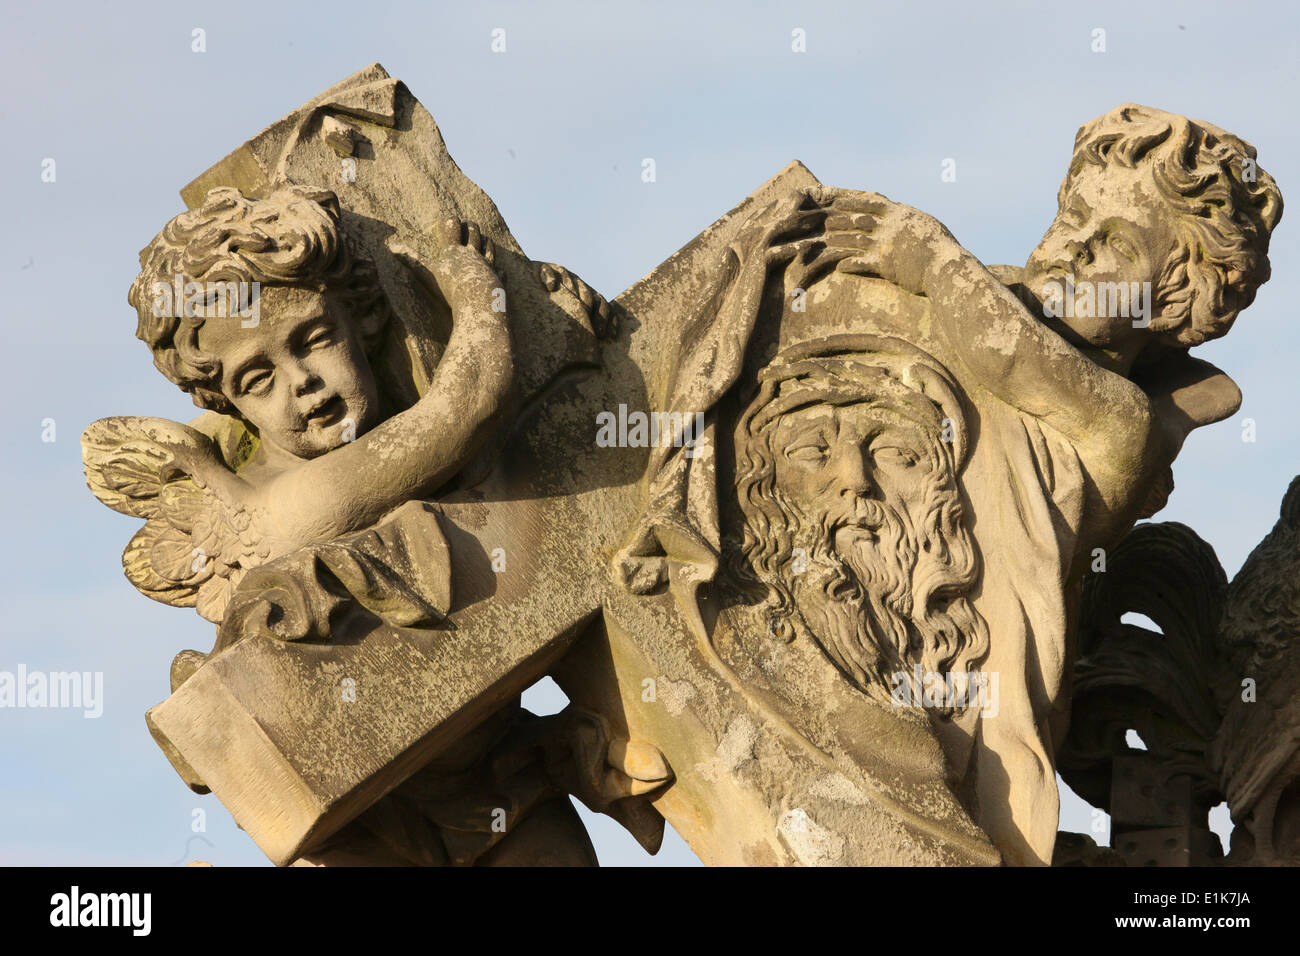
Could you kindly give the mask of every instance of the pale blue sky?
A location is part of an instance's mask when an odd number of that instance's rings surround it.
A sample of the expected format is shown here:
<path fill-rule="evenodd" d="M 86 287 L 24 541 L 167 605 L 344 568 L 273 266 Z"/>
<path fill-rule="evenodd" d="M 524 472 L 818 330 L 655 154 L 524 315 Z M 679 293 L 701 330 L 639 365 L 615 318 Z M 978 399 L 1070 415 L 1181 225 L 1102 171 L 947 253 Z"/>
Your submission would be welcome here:
<path fill-rule="evenodd" d="M 125 298 L 140 249 L 181 206 L 177 189 L 251 135 L 333 83 L 375 60 L 406 82 L 437 120 L 458 165 L 491 195 L 530 257 L 566 264 L 612 299 L 795 157 L 829 185 L 875 190 L 934 214 L 985 263 L 1022 263 L 1049 223 L 1077 126 L 1126 100 L 1205 118 L 1250 140 L 1286 195 L 1299 178 L 1295 113 L 1300 15 L 1285 3 L 731 3 L 332 3 L 53 3 L 5 11 L 0 47 L 5 92 L 0 178 L 8 227 L 0 237 L 0 270 L 8 300 L 0 365 L 2 485 L 11 508 L 0 576 L 0 669 L 104 671 L 105 715 L 92 721 L 73 711 L 0 710 L 0 863 L 168 864 L 200 856 L 222 865 L 266 861 L 215 800 L 186 791 L 148 735 L 142 713 L 167 695 L 168 663 L 179 648 L 212 646 L 211 628 L 194 615 L 141 598 L 120 574 L 120 553 L 137 522 L 104 509 L 84 487 L 77 438 L 87 422 L 112 413 L 192 418 L 193 406 L 153 370 Z M 1213 544 L 1230 575 L 1273 524 L 1285 485 L 1300 468 L 1294 378 L 1297 241 L 1286 217 L 1271 246 L 1275 275 L 1229 337 L 1197 352 L 1233 374 L 1246 394 L 1238 417 L 1192 435 L 1175 470 L 1177 489 L 1161 519 L 1187 522 Z M 654 861 L 605 820 L 592 829 L 604 863 L 682 863 L 694 858 L 674 836 Z M 1068 800 L 1062 828 L 1087 830 L 1088 812 Z M 190 840 L 192 809 L 207 810 L 206 844 Z M 494 27 L 506 29 L 507 53 L 490 52 Z M 207 52 L 191 53 L 191 30 L 206 29 Z M 957 182 L 940 182 L 942 160 L 957 160 Z M 57 160 L 57 182 L 41 182 L 43 158 Z M 1258 441 L 1242 443 L 1242 418 L 1256 420 Z M 1089 51 L 1095 27 L 1106 29 L 1107 52 Z M 641 182 L 644 157 L 656 159 L 657 182 Z M 791 52 L 793 29 L 806 30 L 807 53 Z M 56 420 L 56 442 L 40 441 L 44 418 Z"/>

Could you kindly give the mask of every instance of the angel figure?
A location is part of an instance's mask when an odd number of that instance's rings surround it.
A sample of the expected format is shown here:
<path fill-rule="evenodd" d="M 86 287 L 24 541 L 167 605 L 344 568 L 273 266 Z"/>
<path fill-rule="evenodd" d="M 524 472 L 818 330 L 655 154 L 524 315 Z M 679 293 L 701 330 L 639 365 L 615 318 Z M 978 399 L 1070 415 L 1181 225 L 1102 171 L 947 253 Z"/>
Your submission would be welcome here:
<path fill-rule="evenodd" d="M 428 258 L 400 245 L 392 250 L 451 311 L 454 328 L 427 390 L 409 408 L 397 409 L 377 382 L 373 360 L 392 314 L 373 265 L 344 242 L 337 198 L 328 191 L 289 186 L 254 200 L 227 186 L 211 190 L 200 208 L 176 216 L 141 254 L 142 269 L 128 295 L 139 316 L 137 336 L 150 346 L 156 367 L 209 413 L 190 426 L 158 418 L 115 417 L 93 422 L 82 436 L 87 480 L 93 493 L 112 509 L 147 520 L 123 553 L 126 575 L 143 594 L 221 624 L 240 580 L 252 569 L 309 545 L 332 543 L 372 525 L 404 504 L 434 493 L 468 461 L 501 418 L 515 378 L 510 323 L 490 241 L 473 225 L 447 221 Z M 348 566 L 379 601 L 405 597 L 401 625 L 412 626 L 433 613 L 436 594 L 411 594 L 412 584 L 382 570 L 388 564 L 374 547 L 343 541 L 329 566 L 347 582 Z M 428 561 L 409 561 L 429 572 Z"/>

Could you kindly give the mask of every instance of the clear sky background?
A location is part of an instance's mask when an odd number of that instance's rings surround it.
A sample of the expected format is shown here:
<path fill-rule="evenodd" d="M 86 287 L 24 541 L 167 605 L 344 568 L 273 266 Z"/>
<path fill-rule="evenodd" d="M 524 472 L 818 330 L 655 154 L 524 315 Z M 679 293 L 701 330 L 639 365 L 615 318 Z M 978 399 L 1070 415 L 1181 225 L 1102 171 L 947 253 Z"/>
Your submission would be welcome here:
<path fill-rule="evenodd" d="M 439 123 L 454 160 L 492 197 L 531 258 L 564 263 L 612 299 L 795 157 L 828 185 L 874 190 L 934 214 L 985 263 L 1022 263 L 1049 224 L 1078 125 L 1128 100 L 1205 119 L 1251 141 L 1289 199 L 1297 194 L 1297 8 L 1291 3 L 730 2 L 260 3 L 45 3 L 3 12 L 0 179 L 6 228 L 0 231 L 0 268 L 5 296 L 0 371 L 0 497 L 9 507 L 0 559 L 0 670 L 103 671 L 104 716 L 85 720 L 79 711 L 0 710 L 0 863 L 169 865 L 200 857 L 225 866 L 267 862 L 214 798 L 190 794 L 149 737 L 142 714 L 168 694 L 168 663 L 180 648 L 211 648 L 213 629 L 194 614 L 147 601 L 121 576 L 120 553 L 139 522 L 103 508 L 85 488 L 77 440 L 88 421 L 121 413 L 192 419 L 196 409 L 153 369 L 126 298 L 140 250 L 182 206 L 177 190 L 252 135 L 337 81 L 376 60 L 407 84 Z M 1197 350 L 1240 382 L 1246 401 L 1236 418 L 1192 434 L 1175 468 L 1177 487 L 1160 520 L 1184 521 L 1214 545 L 1230 577 L 1275 521 L 1282 493 L 1299 468 L 1295 398 L 1300 251 L 1289 213 L 1272 240 L 1273 278 L 1227 338 Z M 689 849 L 672 833 L 655 859 L 603 817 L 590 825 L 604 864 L 693 863 Z M 1089 830 L 1089 809 L 1066 792 L 1061 829 Z M 559 691 L 539 688 L 525 702 L 549 710 Z M 491 30 L 506 30 L 506 53 L 491 52 Z M 193 29 L 206 30 L 206 53 L 191 52 Z M 656 182 L 641 181 L 642 159 L 656 160 Z M 206 833 L 191 832 L 194 809 L 206 810 Z M 1106 52 L 1092 53 L 1093 29 L 1106 30 Z M 944 159 L 956 159 L 956 182 L 940 180 Z M 43 159 L 56 160 L 56 181 L 41 182 Z M 1243 419 L 1255 419 L 1258 440 L 1243 443 Z M 806 30 L 806 53 L 792 52 L 794 29 Z M 55 420 L 55 442 L 42 442 L 43 420 Z"/>

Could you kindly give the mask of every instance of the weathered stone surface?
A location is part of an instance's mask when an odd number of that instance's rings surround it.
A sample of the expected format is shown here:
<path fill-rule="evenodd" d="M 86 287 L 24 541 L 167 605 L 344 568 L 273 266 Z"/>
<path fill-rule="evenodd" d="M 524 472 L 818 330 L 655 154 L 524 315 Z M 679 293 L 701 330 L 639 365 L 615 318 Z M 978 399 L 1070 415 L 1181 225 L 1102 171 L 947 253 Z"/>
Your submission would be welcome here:
<path fill-rule="evenodd" d="M 1230 585 L 1212 547 L 1187 527 L 1173 522 L 1136 527 L 1115 551 L 1106 573 L 1091 575 L 1085 586 L 1079 659 L 1074 666 L 1075 689 L 1073 723 L 1061 755 L 1061 774 L 1080 795 L 1113 813 L 1114 843 L 1131 862 L 1178 865 L 1186 853 L 1191 865 L 1300 865 L 1300 776 L 1294 646 L 1298 544 L 1300 540 L 1300 479 L 1295 479 L 1285 495 L 1277 525 L 1254 550 Z M 1208 825 L 1208 809 L 1226 801 L 1235 825 L 1228 857 Z M 1146 615 L 1160 631 L 1120 622 L 1128 611 Z M 1135 749 L 1127 739 L 1127 729 L 1136 730 L 1146 749 Z M 1130 852 L 1122 848 L 1134 832 L 1145 833 Z"/>
<path fill-rule="evenodd" d="M 669 820 L 707 864 L 1048 864 L 1057 842 L 1055 755 L 1065 732 L 1081 581 L 1090 564 L 1168 496 L 1170 466 L 1190 430 L 1231 415 L 1241 399 L 1235 383 L 1187 349 L 1224 333 L 1268 275 L 1267 245 L 1282 199 L 1247 144 L 1207 124 L 1128 104 L 1081 129 L 1055 221 L 1023 269 L 982 265 L 930 216 L 872 193 L 826 188 L 795 161 L 611 303 L 563 266 L 529 260 L 489 198 L 453 164 L 434 122 L 404 86 L 374 64 L 258 134 L 181 191 L 188 207 L 145 249 L 131 299 L 158 368 L 207 411 L 190 426 L 148 418 L 109 418 L 88 427 L 83 443 L 90 487 L 109 506 L 147 520 L 123 557 L 129 579 L 150 598 L 196 610 L 219 627 L 214 651 L 177 656 L 171 696 L 148 713 L 153 735 L 191 787 L 210 788 L 276 863 L 591 863 L 591 847 L 563 795 L 615 817 L 652 851 Z M 549 672 L 572 701 L 555 719 L 520 712 L 518 693 Z M 260 290 L 234 316 L 222 281 Z M 1134 825 L 1166 821 L 1137 806 Z"/>
<path fill-rule="evenodd" d="M 1115 846 L 1129 866 L 1149 866 L 1172 867 L 1206 866 L 1223 857 L 1217 836 L 1202 827 L 1182 826 L 1129 831 L 1115 834 Z"/>

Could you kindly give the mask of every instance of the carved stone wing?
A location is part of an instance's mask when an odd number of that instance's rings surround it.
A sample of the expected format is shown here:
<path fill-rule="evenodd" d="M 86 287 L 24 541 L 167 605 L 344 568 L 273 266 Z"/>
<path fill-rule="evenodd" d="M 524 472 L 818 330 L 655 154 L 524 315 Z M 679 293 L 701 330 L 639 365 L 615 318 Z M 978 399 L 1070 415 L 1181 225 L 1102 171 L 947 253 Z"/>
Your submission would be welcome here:
<path fill-rule="evenodd" d="M 1113 759 L 1143 754 L 1126 743 L 1126 730 L 1136 729 L 1146 748 L 1146 756 L 1158 762 L 1166 773 L 1189 775 L 1204 800 L 1212 806 L 1219 794 L 1205 754 L 1221 719 L 1217 685 L 1227 673 L 1218 626 L 1228 582 L 1212 547 L 1185 525 L 1169 522 L 1138 525 L 1108 557 L 1105 571 L 1092 574 L 1085 581 L 1070 730 L 1059 757 L 1058 770 L 1070 786 L 1093 805 L 1110 809 Z M 1121 620 L 1129 612 L 1145 615 L 1160 631 Z"/>
<path fill-rule="evenodd" d="M 122 558 L 126 577 L 140 592 L 157 601 L 177 607 L 195 607 L 206 620 L 219 622 L 242 571 L 266 556 L 258 551 L 258 536 L 250 531 L 250 515 L 216 496 L 199 474 L 228 469 L 209 437 L 188 426 L 161 418 L 122 416 L 94 421 L 82 435 L 82 452 L 88 486 L 98 499 L 115 511 L 146 519 L 145 526 L 129 541 Z"/>

